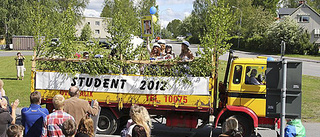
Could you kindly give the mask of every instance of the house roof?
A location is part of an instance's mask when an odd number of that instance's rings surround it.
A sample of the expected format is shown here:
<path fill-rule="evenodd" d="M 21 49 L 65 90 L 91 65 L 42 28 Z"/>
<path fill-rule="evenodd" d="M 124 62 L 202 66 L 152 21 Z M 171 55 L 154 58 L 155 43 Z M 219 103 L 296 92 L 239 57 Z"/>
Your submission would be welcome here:
<path fill-rule="evenodd" d="M 309 8 L 311 10 L 317 15 L 320 17 L 320 14 L 308 5 L 309 4 L 303 3 L 305 4 L 302 4 L 291 13 L 290 16 L 294 13 L 299 9 L 305 7 Z"/>
<path fill-rule="evenodd" d="M 297 8 L 280 8 L 279 11 L 279 15 L 289 15 L 293 13 L 296 9 Z"/>

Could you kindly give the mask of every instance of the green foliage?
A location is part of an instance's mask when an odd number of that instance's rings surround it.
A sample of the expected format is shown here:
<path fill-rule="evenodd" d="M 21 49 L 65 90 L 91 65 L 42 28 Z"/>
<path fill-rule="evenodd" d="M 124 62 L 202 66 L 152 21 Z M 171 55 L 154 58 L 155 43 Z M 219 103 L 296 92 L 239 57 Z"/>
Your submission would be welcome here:
<path fill-rule="evenodd" d="M 286 42 L 286 53 L 289 54 L 294 54 L 292 53 L 299 54 L 304 54 L 306 53 L 308 49 L 312 48 L 313 44 L 309 42 L 310 38 L 310 36 L 305 29 L 299 26 L 299 24 L 289 17 L 285 17 L 282 21 L 273 23 L 268 30 L 266 34 L 266 38 L 264 44 L 261 48 L 263 48 L 263 50 L 268 50 L 272 52 L 279 53 L 281 49 L 280 44 L 282 40 Z"/>
<path fill-rule="evenodd" d="M 102 17 L 111 18 L 112 16 L 112 15 L 114 8 L 114 4 L 113 0 L 105 0 L 103 9 L 100 15 L 100 17 Z"/>
<path fill-rule="evenodd" d="M 82 16 L 82 12 L 89 0 L 67 0 L 69 1 L 61 0 L 42 0 L 38 1 L 32 0 L 0 0 L 0 11 L 2 16 L 0 16 L 0 35 L 4 33 L 7 38 L 7 42 L 10 44 L 12 35 L 26 35 L 37 36 L 36 38 L 40 43 L 40 36 L 45 36 L 48 38 L 57 37 L 57 33 L 56 30 L 57 26 L 56 25 L 60 23 L 59 13 L 60 14 L 68 9 L 68 7 L 72 9 L 75 15 L 73 22 L 79 24 Z M 48 42 L 42 39 L 41 41 Z"/>
<path fill-rule="evenodd" d="M 122 56 L 128 51 L 132 48 L 129 43 L 131 35 L 131 34 L 136 35 L 140 34 L 139 29 L 140 28 L 139 19 L 137 14 L 135 14 L 135 8 L 133 4 L 133 1 L 129 0 L 114 0 L 114 7 L 112 17 L 112 19 L 108 20 L 108 32 L 111 36 L 112 42 L 113 44 L 117 45 L 117 51 L 118 51 L 116 55 L 122 59 Z M 130 58 L 125 58 L 128 59 Z"/>
<path fill-rule="evenodd" d="M 212 58 L 212 55 L 219 54 L 216 56 L 219 56 L 223 54 L 227 50 L 231 47 L 231 45 L 228 41 L 233 38 L 228 32 L 230 31 L 233 25 L 235 18 L 232 13 L 229 6 L 224 4 L 224 1 L 220 1 L 216 3 L 210 0 L 206 0 L 206 6 L 207 4 L 206 10 L 207 12 L 205 20 L 204 19 L 205 25 L 204 32 L 200 39 L 201 41 L 201 47 L 205 48 L 203 53 L 199 53 L 210 62 Z"/>
<path fill-rule="evenodd" d="M 92 35 L 92 31 L 89 25 L 90 24 L 86 24 L 83 28 L 81 32 L 80 39 L 82 41 L 87 41 L 91 39 Z"/>
<path fill-rule="evenodd" d="M 278 7 L 277 6 L 280 0 L 253 0 L 252 4 L 255 6 L 262 6 L 263 8 L 263 10 L 268 10 L 275 15 L 276 15 L 276 11 Z"/>
<path fill-rule="evenodd" d="M 192 27 L 193 29 L 192 22 L 192 16 L 187 16 L 189 17 L 186 17 L 178 27 L 179 33 L 179 35 L 186 36 L 190 34 L 191 34 L 192 30 L 193 30 Z"/>
<path fill-rule="evenodd" d="M 5 0 L 1 0 L 0 3 L 0 14 L 1 12 L 0 21 L 0 27 L 1 27 L 0 31 L 0 35 L 5 35 L 7 40 L 8 45 L 10 42 L 11 44 L 11 39 L 12 35 L 21 35 L 24 29 L 22 22 L 22 20 L 25 20 L 26 18 L 25 13 L 24 15 L 25 9 L 25 5 L 27 5 L 27 1 L 6 0 Z"/>
<path fill-rule="evenodd" d="M 166 28 L 167 30 L 173 33 L 173 36 L 174 38 L 178 36 L 179 35 L 179 31 L 178 26 L 182 23 L 181 20 L 177 19 L 175 19 L 170 22 L 168 24 Z"/>
<path fill-rule="evenodd" d="M 165 28 L 161 29 L 161 38 L 164 39 L 168 39 L 172 38 L 172 33 Z"/>

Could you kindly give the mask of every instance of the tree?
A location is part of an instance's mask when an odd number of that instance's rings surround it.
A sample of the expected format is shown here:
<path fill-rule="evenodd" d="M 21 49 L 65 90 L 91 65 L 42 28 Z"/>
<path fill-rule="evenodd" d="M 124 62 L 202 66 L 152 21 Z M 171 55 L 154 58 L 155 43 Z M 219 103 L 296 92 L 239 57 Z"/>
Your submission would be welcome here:
<path fill-rule="evenodd" d="M 105 0 L 104 2 L 104 6 L 102 11 L 100 15 L 100 17 L 102 17 L 111 18 L 112 16 L 112 15 L 114 8 L 114 4 L 113 0 Z"/>
<path fill-rule="evenodd" d="M 233 38 L 229 32 L 233 26 L 235 18 L 230 7 L 225 4 L 223 0 L 218 2 L 213 0 L 204 0 L 199 8 L 202 8 L 193 10 L 200 11 L 205 9 L 205 12 L 200 13 L 206 13 L 202 15 L 203 26 L 203 31 L 200 35 L 200 39 L 201 43 L 200 46 L 203 47 L 203 52 L 197 52 L 200 54 L 201 58 L 195 62 L 191 67 L 191 72 L 196 72 L 200 70 L 204 72 L 213 72 L 213 70 L 217 70 L 217 63 L 218 62 L 214 63 L 217 58 L 225 52 L 231 47 L 231 43 L 228 43 L 229 40 Z M 215 72 L 214 74 L 215 78 L 216 76 Z"/>
<path fill-rule="evenodd" d="M 263 7 L 263 10 L 269 10 L 271 13 L 276 14 L 277 6 L 280 0 L 253 0 L 252 4 L 255 6 L 259 6 Z"/>
<path fill-rule="evenodd" d="M 192 26 L 193 28 L 192 23 L 192 16 L 187 16 L 189 17 L 186 17 L 178 27 L 179 32 L 179 36 L 180 35 L 186 36 L 192 33 Z"/>
<path fill-rule="evenodd" d="M 178 28 L 181 23 L 182 23 L 181 20 L 177 19 L 175 19 L 170 22 L 168 24 L 166 28 L 167 30 L 173 33 L 173 37 L 177 37 L 179 34 L 179 29 Z"/>
<path fill-rule="evenodd" d="M 125 59 L 129 59 L 131 56 L 128 54 L 125 52 L 131 49 L 129 42 L 130 40 L 131 34 L 136 35 L 140 34 L 139 27 L 140 29 L 140 21 L 138 17 L 139 17 L 136 13 L 136 7 L 134 7 L 134 5 L 133 1 L 129 0 L 115 0 L 112 2 L 114 2 L 113 6 L 114 6 L 113 12 L 110 20 L 108 20 L 108 33 L 111 34 L 111 38 L 114 44 L 118 46 L 117 56 L 120 57 L 120 60 Z M 126 54 L 125 58 L 121 58 L 125 56 Z"/>
<path fill-rule="evenodd" d="M 91 39 L 92 35 L 92 31 L 89 25 L 90 24 L 86 24 L 83 28 L 81 32 L 80 39 L 80 40 L 85 41 L 87 41 Z"/>
<path fill-rule="evenodd" d="M 302 27 L 299 26 L 299 24 L 289 17 L 285 17 L 282 21 L 273 23 L 268 29 L 266 35 L 264 45 L 260 48 L 264 48 L 261 50 L 267 50 L 274 53 L 280 53 L 281 48 L 280 45 L 281 41 L 285 41 L 286 43 L 286 53 L 289 54 L 305 54 L 309 50 L 313 48 L 313 44 L 308 40 L 310 40 L 310 36 L 306 30 Z"/>
<path fill-rule="evenodd" d="M 204 20 L 205 26 L 203 35 L 201 35 L 201 45 L 204 49 L 204 54 L 202 55 L 208 58 L 212 58 L 212 55 L 218 54 L 218 56 L 221 55 L 228 50 L 231 46 L 231 45 L 228 41 L 233 38 L 230 34 L 229 32 L 234 24 L 233 23 L 235 19 L 230 7 L 227 4 L 226 6 L 223 0 L 218 2 L 216 2 L 212 0 L 205 0 L 205 3 L 207 12 L 206 16 Z"/>
<path fill-rule="evenodd" d="M 27 6 L 27 1 L 6 0 L 5 0 L 1 0 L 0 3 L 0 14 L 1 12 L 0 21 L 0 26 L 2 27 L 0 30 L 0 35 L 5 35 L 7 40 L 6 40 L 8 44 L 11 43 L 11 39 L 12 35 L 21 35 L 23 31 L 22 23 L 26 18 L 26 16 L 24 16 L 24 11 L 26 4 Z"/>
<path fill-rule="evenodd" d="M 161 38 L 164 39 L 168 39 L 172 38 L 171 35 L 172 33 L 166 29 L 164 28 L 162 29 L 161 30 Z"/>

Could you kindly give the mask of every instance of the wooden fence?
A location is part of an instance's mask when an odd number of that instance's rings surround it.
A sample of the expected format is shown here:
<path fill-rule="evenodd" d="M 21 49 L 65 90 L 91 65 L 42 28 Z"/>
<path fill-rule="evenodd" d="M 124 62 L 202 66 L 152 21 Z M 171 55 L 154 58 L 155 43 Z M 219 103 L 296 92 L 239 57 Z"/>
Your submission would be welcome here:
<path fill-rule="evenodd" d="M 33 36 L 13 36 L 12 39 L 13 46 L 13 50 L 33 50 L 34 45 L 35 47 L 35 42 Z"/>

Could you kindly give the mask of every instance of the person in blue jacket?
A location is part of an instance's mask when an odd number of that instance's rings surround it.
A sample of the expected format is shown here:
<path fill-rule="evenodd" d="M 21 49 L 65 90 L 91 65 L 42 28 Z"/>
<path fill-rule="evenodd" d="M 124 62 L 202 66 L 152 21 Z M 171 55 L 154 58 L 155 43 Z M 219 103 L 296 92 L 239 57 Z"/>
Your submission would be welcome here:
<path fill-rule="evenodd" d="M 49 114 L 48 110 L 45 108 L 41 108 L 40 103 L 41 105 L 41 93 L 37 91 L 30 93 L 30 100 L 31 104 L 27 109 L 27 107 L 22 109 L 21 111 L 22 119 L 21 121 L 23 126 L 25 127 L 24 133 L 24 137 L 40 137 L 42 132 L 43 122 L 44 118 Z"/>
<path fill-rule="evenodd" d="M 285 137 L 306 137 L 305 127 L 302 124 L 301 120 L 299 119 L 294 119 L 287 122 L 287 124 L 288 124 L 286 128 L 285 129 Z"/>

